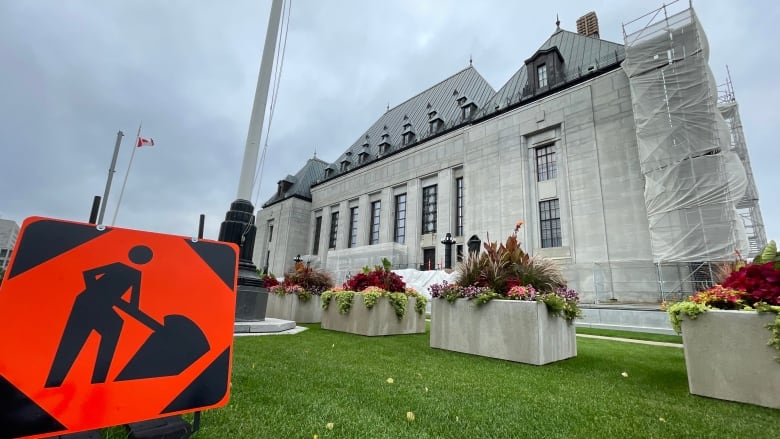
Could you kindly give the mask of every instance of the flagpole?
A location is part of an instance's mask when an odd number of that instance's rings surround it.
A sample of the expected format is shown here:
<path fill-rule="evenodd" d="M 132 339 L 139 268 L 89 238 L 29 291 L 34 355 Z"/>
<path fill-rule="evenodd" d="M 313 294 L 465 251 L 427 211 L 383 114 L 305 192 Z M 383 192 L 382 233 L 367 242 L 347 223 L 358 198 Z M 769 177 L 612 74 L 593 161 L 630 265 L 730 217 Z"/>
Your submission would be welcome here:
<path fill-rule="evenodd" d="M 256 231 L 254 209 L 251 200 L 261 136 L 276 47 L 283 7 L 283 0 L 273 0 L 271 6 L 255 96 L 252 108 L 239 181 L 237 199 L 232 203 L 221 225 L 218 239 L 223 242 L 231 242 L 239 247 L 238 273 L 236 297 L 236 321 L 264 321 L 269 293 L 263 289 L 263 283 L 258 275 L 257 268 L 252 261 Z"/>
<path fill-rule="evenodd" d="M 122 131 L 118 131 L 112 158 L 110 166 L 108 173 L 107 183 L 105 188 L 102 202 L 100 208 L 99 215 L 97 219 L 97 224 L 103 224 L 103 221 L 107 203 L 114 173 L 116 172 L 115 167 L 120 146 L 122 138 L 124 135 Z"/>
<path fill-rule="evenodd" d="M 139 142 L 142 123 L 139 123 L 139 127 L 137 133 L 136 139 L 134 144 L 133 144 L 131 156 L 128 165 L 127 171 L 124 177 L 122 188 L 121 188 L 118 200 L 112 220 L 111 226 L 114 226 L 122 200 L 128 177 L 131 167 L 136 149 L 138 148 L 138 142 Z"/>

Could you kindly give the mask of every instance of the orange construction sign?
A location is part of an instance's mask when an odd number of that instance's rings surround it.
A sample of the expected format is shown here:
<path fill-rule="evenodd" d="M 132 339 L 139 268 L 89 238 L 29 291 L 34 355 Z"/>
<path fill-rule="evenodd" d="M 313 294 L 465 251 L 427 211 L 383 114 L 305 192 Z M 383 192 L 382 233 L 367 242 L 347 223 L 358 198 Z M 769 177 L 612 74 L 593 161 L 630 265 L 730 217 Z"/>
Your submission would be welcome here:
<path fill-rule="evenodd" d="M 0 438 L 42 437 L 66 434 L 223 406 L 228 402 L 232 352 L 238 258 L 238 247 L 234 244 L 36 217 L 25 219 L 0 291 Z"/>

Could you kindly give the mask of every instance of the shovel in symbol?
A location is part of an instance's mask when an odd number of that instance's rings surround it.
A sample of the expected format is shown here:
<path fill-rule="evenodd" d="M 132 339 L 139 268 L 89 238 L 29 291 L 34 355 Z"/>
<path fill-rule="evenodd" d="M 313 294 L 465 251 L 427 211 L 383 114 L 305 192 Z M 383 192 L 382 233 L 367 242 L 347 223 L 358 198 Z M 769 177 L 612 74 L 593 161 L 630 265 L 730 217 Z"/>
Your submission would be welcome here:
<path fill-rule="evenodd" d="M 198 326 L 190 319 L 181 315 L 166 315 L 161 324 L 139 309 L 131 307 L 121 307 L 121 309 L 153 331 L 117 377 L 115 381 L 120 381 L 171 376 L 178 375 L 209 351 L 210 347 L 206 337 Z"/>

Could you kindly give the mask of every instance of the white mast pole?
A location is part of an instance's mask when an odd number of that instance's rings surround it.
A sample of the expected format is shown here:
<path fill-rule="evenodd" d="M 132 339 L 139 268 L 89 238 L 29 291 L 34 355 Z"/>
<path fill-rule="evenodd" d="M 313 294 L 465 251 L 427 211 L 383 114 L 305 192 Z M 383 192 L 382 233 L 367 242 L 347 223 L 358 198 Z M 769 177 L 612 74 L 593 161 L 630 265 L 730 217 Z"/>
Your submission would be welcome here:
<path fill-rule="evenodd" d="M 132 151 L 127 170 L 126 174 L 125 174 L 123 183 L 115 210 L 112 220 L 111 226 L 114 226 L 118 213 L 129 174 L 133 160 L 135 152 L 138 147 L 138 142 L 140 138 L 140 135 L 142 123 L 139 123 L 139 126 L 135 142 L 132 147 Z"/>
<path fill-rule="evenodd" d="M 267 99 L 270 83 L 277 39 L 282 10 L 282 0 L 273 0 L 258 79 L 255 97 L 252 110 L 240 176 L 237 197 L 251 202 L 252 188 L 254 182 L 260 145 L 261 136 L 263 128 Z"/>
<path fill-rule="evenodd" d="M 119 150 L 122 138 L 124 135 L 122 131 L 118 131 L 114 149 L 112 159 L 108 173 L 107 181 L 97 221 L 97 224 L 103 224 L 103 221 L 107 203 L 114 173 L 116 172 L 115 168 Z"/>

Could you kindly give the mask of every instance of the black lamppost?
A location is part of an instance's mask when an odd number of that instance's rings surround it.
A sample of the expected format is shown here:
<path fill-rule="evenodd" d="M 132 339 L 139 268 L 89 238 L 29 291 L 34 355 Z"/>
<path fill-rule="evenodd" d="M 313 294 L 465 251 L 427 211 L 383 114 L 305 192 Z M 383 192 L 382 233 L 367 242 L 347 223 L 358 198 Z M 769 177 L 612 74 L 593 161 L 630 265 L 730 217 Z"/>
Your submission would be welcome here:
<path fill-rule="evenodd" d="M 451 233 L 446 233 L 444 240 L 440 242 L 445 245 L 445 254 L 444 269 L 451 269 L 452 261 L 452 247 L 456 242 L 452 237 Z"/>
<path fill-rule="evenodd" d="M 301 263 L 303 259 L 302 259 L 300 254 L 299 254 L 293 259 L 296 264 Z"/>
<path fill-rule="evenodd" d="M 239 248 L 239 256 L 236 307 L 236 321 L 264 321 L 267 304 L 267 292 L 262 289 L 263 283 L 257 273 L 257 268 L 252 261 L 256 230 L 255 224 L 254 207 L 250 201 L 254 184 L 260 143 L 267 100 L 283 4 L 282 0 L 273 0 L 269 20 L 252 111 L 239 180 L 237 198 L 231 205 L 220 228 L 219 241 L 235 243 Z"/>

